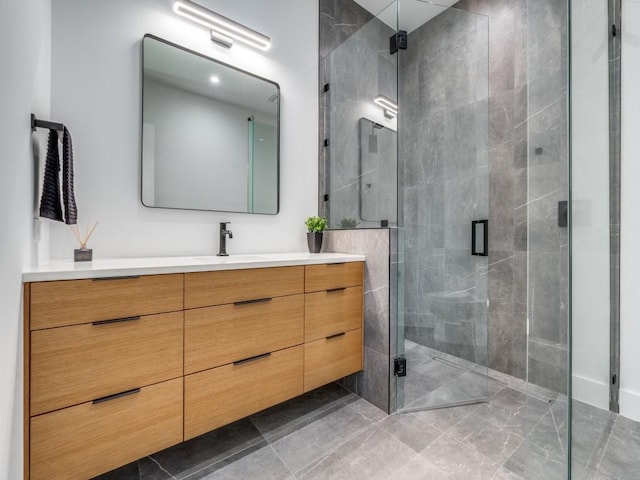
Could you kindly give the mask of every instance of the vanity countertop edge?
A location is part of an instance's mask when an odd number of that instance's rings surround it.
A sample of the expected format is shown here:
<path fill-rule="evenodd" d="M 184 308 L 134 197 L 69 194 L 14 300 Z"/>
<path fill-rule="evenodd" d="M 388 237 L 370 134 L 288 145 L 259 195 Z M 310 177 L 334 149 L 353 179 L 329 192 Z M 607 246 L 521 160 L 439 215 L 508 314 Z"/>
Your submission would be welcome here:
<path fill-rule="evenodd" d="M 98 259 L 91 262 L 56 261 L 32 267 L 22 273 L 22 282 L 32 282 L 130 276 L 232 270 L 334 263 L 357 262 L 365 261 L 365 256 L 361 255 L 337 253 L 322 253 L 318 254 L 300 253 L 271 253 L 263 254 L 230 255 L 229 257 L 205 256 L 124 258 Z"/>

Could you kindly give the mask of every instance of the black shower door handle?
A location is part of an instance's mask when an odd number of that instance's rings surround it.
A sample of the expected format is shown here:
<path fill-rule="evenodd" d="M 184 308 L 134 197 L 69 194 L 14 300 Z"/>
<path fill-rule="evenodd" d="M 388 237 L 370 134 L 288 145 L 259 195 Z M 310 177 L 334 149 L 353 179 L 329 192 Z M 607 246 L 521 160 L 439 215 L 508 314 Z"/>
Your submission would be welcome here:
<path fill-rule="evenodd" d="M 471 254 L 477 256 L 488 256 L 488 220 L 476 220 L 471 222 L 472 226 Z"/>

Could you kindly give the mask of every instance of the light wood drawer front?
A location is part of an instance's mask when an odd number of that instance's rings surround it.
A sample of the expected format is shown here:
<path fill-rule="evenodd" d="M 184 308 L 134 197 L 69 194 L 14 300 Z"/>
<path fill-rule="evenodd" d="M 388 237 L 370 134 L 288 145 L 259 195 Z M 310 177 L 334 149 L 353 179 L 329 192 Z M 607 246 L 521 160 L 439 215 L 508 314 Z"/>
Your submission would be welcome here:
<path fill-rule="evenodd" d="M 276 267 L 255 269 L 189 273 L 185 274 L 185 309 L 227 304 L 242 301 L 298 294 L 303 293 L 304 283 L 304 266 L 294 267 Z"/>
<path fill-rule="evenodd" d="M 95 321 L 183 310 L 183 274 L 174 275 L 151 275 L 134 278 L 94 279 L 47 282 L 31 283 L 31 330 L 86 323 Z"/>
<path fill-rule="evenodd" d="M 31 416 L 85 402 L 134 388 L 182 376 L 183 372 L 183 312 L 147 316 L 120 322 L 100 324 L 88 324 L 34 331 L 31 336 Z"/>
<path fill-rule="evenodd" d="M 236 305 L 233 304 L 189 310 L 185 311 L 185 374 L 191 373 L 223 365 L 267 352 L 271 352 L 303 343 L 304 315 L 304 294 L 295 296 L 277 297 L 269 301 Z"/>
<path fill-rule="evenodd" d="M 305 303 L 305 343 L 339 333 L 362 328 L 363 314 L 363 304 L 362 287 L 350 287 L 337 290 L 318 292 L 306 294 Z"/>
<path fill-rule="evenodd" d="M 191 375 L 185 376 L 185 440 L 192 438 L 302 394 L 303 360 L 303 346 L 298 346 L 272 353 L 272 355 L 239 365 L 231 364 Z"/>
<path fill-rule="evenodd" d="M 312 292 L 344 287 L 357 286 L 363 285 L 363 271 L 364 262 L 349 262 L 345 263 L 312 265 L 305 266 L 305 292 Z"/>
<path fill-rule="evenodd" d="M 321 339 L 305 344 L 304 349 L 304 391 L 307 392 L 321 386 L 363 369 L 363 358 L 362 329 L 358 329 L 347 332 L 343 335 L 332 338 Z"/>
<path fill-rule="evenodd" d="M 87 403 L 31 418 L 31 480 L 50 479 L 62 480 L 73 479 L 85 480 L 181 442 L 183 438 L 183 380 L 180 378 L 142 388 L 139 392 L 97 404 Z"/>

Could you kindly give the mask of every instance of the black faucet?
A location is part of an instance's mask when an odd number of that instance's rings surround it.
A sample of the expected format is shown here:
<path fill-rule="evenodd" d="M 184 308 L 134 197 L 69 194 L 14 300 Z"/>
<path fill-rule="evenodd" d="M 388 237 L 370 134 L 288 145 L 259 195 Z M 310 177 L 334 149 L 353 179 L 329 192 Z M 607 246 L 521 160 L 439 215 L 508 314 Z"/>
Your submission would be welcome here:
<path fill-rule="evenodd" d="M 232 231 L 226 229 L 228 224 L 232 222 L 220 222 L 220 233 L 219 252 L 216 256 L 228 256 L 226 249 L 226 237 L 227 235 L 231 240 L 233 237 Z"/>

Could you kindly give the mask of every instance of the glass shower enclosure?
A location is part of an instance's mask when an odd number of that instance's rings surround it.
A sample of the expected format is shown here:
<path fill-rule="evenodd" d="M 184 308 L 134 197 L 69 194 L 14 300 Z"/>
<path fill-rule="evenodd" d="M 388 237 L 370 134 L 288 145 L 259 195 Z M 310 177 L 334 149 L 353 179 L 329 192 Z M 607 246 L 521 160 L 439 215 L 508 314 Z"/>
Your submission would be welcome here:
<path fill-rule="evenodd" d="M 417 0 L 400 0 L 393 8 L 397 8 L 398 31 L 407 34 L 407 49 L 398 49 L 398 167 L 398 306 L 397 355 L 407 360 L 406 376 L 398 378 L 396 384 L 396 407 L 399 412 L 468 404 L 486 400 L 488 396 L 487 356 L 488 342 L 487 308 L 489 235 L 488 122 L 488 20 L 485 16 Z"/>

